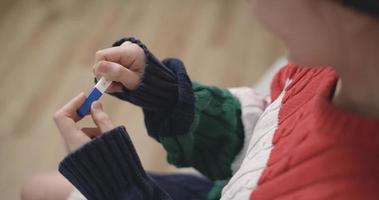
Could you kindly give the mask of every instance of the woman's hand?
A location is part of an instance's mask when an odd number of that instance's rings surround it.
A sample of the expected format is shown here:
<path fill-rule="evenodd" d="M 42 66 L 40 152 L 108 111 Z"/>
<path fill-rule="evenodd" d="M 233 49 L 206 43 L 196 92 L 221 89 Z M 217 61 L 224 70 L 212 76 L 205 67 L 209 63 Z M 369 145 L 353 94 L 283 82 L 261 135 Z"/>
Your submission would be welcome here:
<path fill-rule="evenodd" d="M 72 152 L 91 140 L 93 138 L 100 135 L 105 132 L 109 131 L 115 127 L 111 121 L 109 117 L 103 110 L 103 108 L 100 102 L 94 102 L 91 107 L 91 116 L 93 120 L 96 125 L 96 127 L 79 128 L 76 123 L 81 120 L 76 111 L 85 100 L 85 94 L 81 93 L 70 101 L 54 114 L 54 121 L 62 136 L 66 145 L 68 152 Z"/>
<path fill-rule="evenodd" d="M 99 80 L 99 77 L 105 77 L 107 80 L 114 81 L 111 86 L 107 90 L 107 92 L 122 92 L 122 86 L 124 86 L 130 90 L 135 90 L 138 86 L 141 81 L 144 71 L 146 57 L 143 49 L 136 44 L 126 41 L 120 46 L 109 48 L 102 50 L 96 51 L 96 59 L 93 71 L 97 79 Z"/>

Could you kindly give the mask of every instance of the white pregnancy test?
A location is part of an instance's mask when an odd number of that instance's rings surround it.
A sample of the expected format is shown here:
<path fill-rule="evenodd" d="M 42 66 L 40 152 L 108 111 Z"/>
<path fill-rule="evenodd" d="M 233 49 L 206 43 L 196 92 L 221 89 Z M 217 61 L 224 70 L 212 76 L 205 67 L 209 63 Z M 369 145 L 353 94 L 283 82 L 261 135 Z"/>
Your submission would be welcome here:
<path fill-rule="evenodd" d="M 103 76 L 91 90 L 87 95 L 86 99 L 85 101 L 77 111 L 78 115 L 81 117 L 83 117 L 87 115 L 90 111 L 91 106 L 93 102 L 99 99 L 110 85 L 111 85 L 112 81 L 108 81 Z"/>

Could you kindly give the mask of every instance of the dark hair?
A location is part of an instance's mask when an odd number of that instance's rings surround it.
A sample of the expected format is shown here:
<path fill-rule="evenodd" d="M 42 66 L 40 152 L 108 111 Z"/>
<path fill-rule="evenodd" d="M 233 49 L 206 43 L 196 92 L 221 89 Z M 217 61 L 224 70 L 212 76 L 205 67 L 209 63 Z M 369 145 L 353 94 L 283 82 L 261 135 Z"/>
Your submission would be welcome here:
<path fill-rule="evenodd" d="M 359 10 L 370 14 L 375 16 L 379 18 L 379 0 L 340 0 L 342 3 L 346 5 L 354 8 Z"/>

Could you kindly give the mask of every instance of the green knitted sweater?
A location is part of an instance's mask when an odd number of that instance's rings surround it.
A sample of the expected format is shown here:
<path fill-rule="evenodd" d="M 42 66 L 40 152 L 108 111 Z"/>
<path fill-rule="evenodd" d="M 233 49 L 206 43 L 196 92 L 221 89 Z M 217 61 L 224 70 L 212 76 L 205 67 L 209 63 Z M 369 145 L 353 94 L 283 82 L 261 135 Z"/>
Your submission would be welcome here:
<path fill-rule="evenodd" d="M 241 107 L 239 102 L 228 90 L 199 84 L 193 81 L 193 89 L 195 96 L 195 117 L 190 131 L 186 134 L 175 136 L 159 137 L 158 141 L 161 143 L 167 152 L 167 158 L 168 162 L 178 167 L 193 167 L 206 176 L 215 181 L 218 180 L 215 185 L 215 188 L 211 191 L 209 199 L 218 199 L 223 185 L 221 180 L 227 180 L 232 176 L 231 165 L 237 155 L 242 148 L 244 137 L 243 125 L 241 119 Z"/>

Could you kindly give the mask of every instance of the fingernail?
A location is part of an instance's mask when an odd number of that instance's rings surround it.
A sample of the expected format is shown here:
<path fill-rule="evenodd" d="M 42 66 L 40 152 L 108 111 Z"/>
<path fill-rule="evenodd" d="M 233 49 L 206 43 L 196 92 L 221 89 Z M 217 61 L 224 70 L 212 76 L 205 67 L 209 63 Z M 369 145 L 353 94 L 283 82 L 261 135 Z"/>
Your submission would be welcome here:
<path fill-rule="evenodd" d="M 100 102 L 98 101 L 96 101 L 92 103 L 92 109 L 96 112 L 102 111 L 102 106 Z"/>

